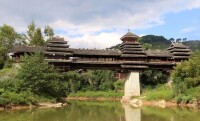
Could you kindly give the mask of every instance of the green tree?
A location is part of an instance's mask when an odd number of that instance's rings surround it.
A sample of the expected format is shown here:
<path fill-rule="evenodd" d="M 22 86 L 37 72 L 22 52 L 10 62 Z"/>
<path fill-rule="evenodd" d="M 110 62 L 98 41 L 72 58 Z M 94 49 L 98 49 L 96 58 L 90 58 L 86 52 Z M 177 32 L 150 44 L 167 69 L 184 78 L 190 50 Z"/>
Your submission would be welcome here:
<path fill-rule="evenodd" d="M 4 63 L 6 60 L 7 54 L 13 46 L 18 38 L 20 37 L 14 29 L 14 28 L 8 25 L 4 24 L 4 25 L 0 27 L 0 68 L 2 68 L 4 64 Z"/>
<path fill-rule="evenodd" d="M 96 70 L 92 72 L 92 76 L 91 78 L 94 88 L 92 89 L 97 90 L 105 91 L 108 90 L 113 90 L 114 88 L 114 82 L 117 81 L 117 80 L 114 75 L 114 72 L 106 70 Z"/>
<path fill-rule="evenodd" d="M 30 40 L 30 45 L 39 46 L 40 46 L 44 45 L 45 41 L 44 42 L 43 36 L 41 32 L 41 29 L 39 28 L 37 28 L 34 33 L 34 35 L 31 41 Z"/>
<path fill-rule="evenodd" d="M 163 84 L 166 83 L 169 75 L 166 73 L 162 71 L 156 70 L 147 70 L 143 72 L 142 73 L 140 77 L 141 83 L 143 87 L 147 86 L 154 87 L 159 84 Z"/>
<path fill-rule="evenodd" d="M 152 45 L 152 48 L 150 49 L 163 49 L 161 50 L 168 48 L 171 43 L 171 42 L 164 37 L 163 36 L 149 35 L 145 35 L 144 37 L 143 35 L 139 41 L 142 43 L 147 43 Z"/>
<path fill-rule="evenodd" d="M 54 35 L 54 30 L 49 26 L 45 26 L 44 33 L 47 38 L 47 40 L 51 40 Z"/>
<path fill-rule="evenodd" d="M 172 73 L 173 85 L 173 89 L 174 93 L 176 96 L 184 94 L 187 89 L 199 86 L 200 84 L 200 55 L 200 51 L 195 51 L 192 56 L 188 61 L 184 61 L 179 64 L 175 67 L 175 69 Z"/>
<path fill-rule="evenodd" d="M 69 85 L 70 92 L 75 93 L 81 88 L 81 82 L 83 79 L 80 74 L 79 74 L 74 71 L 70 71 L 64 74 L 62 75 L 64 75 L 64 79 L 68 81 Z"/>
<path fill-rule="evenodd" d="M 25 34 L 23 34 L 23 38 L 22 39 L 24 43 L 26 39 L 27 41 L 28 39 L 29 45 L 34 46 L 40 46 L 44 45 L 45 42 L 41 31 L 41 28 L 37 27 L 35 23 L 34 22 L 33 20 L 32 23 L 28 25 L 27 35 Z"/>
<path fill-rule="evenodd" d="M 59 99 L 66 96 L 67 95 L 67 91 L 68 83 L 65 81 L 64 80 L 63 76 L 57 72 L 54 68 L 47 63 L 49 62 L 44 61 L 44 57 L 42 54 L 38 53 L 35 54 L 30 56 L 27 55 L 26 54 L 22 60 L 23 62 L 20 69 L 19 68 L 19 72 L 17 76 L 18 79 L 21 80 L 21 90 L 19 91 L 29 91 L 40 96 L 51 97 L 55 97 L 58 99 Z"/>
<path fill-rule="evenodd" d="M 29 41 L 30 42 L 31 42 L 34 36 L 36 28 L 36 26 L 33 20 L 31 23 L 31 24 L 28 25 L 27 36 L 28 34 L 27 38 Z"/>
<path fill-rule="evenodd" d="M 147 43 L 144 43 L 142 46 L 145 50 L 152 49 L 152 45 Z"/>

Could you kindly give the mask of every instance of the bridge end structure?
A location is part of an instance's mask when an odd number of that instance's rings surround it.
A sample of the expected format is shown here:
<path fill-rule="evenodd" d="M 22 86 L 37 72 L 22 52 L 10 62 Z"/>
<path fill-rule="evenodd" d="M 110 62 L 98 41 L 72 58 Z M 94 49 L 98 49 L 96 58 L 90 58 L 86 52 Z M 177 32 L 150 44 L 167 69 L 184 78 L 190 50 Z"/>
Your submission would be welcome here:
<path fill-rule="evenodd" d="M 130 72 L 129 72 L 125 80 L 124 95 L 122 99 L 122 102 L 126 102 L 125 103 L 130 101 L 131 97 L 136 96 L 140 96 L 140 82 L 139 75 L 139 71 L 132 71 Z"/>

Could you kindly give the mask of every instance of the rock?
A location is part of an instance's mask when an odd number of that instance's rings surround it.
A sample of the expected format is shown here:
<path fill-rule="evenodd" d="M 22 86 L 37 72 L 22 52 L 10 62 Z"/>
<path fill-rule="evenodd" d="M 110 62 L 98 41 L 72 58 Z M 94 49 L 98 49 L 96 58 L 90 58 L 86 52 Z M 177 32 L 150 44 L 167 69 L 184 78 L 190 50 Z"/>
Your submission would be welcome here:
<path fill-rule="evenodd" d="M 163 108 L 167 107 L 166 106 L 166 101 L 164 100 L 162 100 L 158 102 L 157 105 Z"/>
<path fill-rule="evenodd" d="M 173 82 L 174 81 L 170 80 L 168 81 L 166 86 L 170 88 L 172 88 L 172 84 Z"/>
<path fill-rule="evenodd" d="M 62 107 L 64 105 L 61 103 L 39 103 L 39 106 L 42 107 Z"/>
<path fill-rule="evenodd" d="M 134 99 L 130 101 L 130 105 L 132 105 L 134 107 L 141 107 L 143 103 L 141 99 Z"/>
<path fill-rule="evenodd" d="M 131 101 L 131 97 L 129 97 L 123 96 L 121 100 L 121 103 L 129 103 Z"/>

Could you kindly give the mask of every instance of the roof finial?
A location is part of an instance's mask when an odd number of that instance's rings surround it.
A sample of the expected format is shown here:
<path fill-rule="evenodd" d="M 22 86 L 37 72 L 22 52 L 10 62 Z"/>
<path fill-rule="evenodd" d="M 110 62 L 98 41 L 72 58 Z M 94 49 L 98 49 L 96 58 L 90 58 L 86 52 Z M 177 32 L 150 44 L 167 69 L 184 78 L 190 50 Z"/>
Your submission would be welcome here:
<path fill-rule="evenodd" d="M 130 32 L 130 29 L 128 29 L 128 32 Z"/>

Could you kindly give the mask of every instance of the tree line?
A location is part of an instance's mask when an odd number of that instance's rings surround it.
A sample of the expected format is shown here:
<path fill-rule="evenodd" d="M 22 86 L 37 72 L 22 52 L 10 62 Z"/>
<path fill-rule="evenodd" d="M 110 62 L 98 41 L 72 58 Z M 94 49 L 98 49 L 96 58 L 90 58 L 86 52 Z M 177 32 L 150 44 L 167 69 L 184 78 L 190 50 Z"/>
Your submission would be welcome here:
<path fill-rule="evenodd" d="M 22 45 L 37 46 L 41 46 L 45 44 L 47 40 L 51 39 L 54 35 L 54 30 L 49 26 L 45 26 L 44 31 L 42 32 L 40 27 L 37 27 L 33 20 L 29 25 L 28 24 L 27 31 L 24 33 L 20 33 L 16 32 L 16 30 L 11 26 L 5 24 L 1 26 L 0 27 L 0 69 L 2 69 L 8 59 L 9 59 L 7 55 L 12 47 L 15 45 Z"/>

